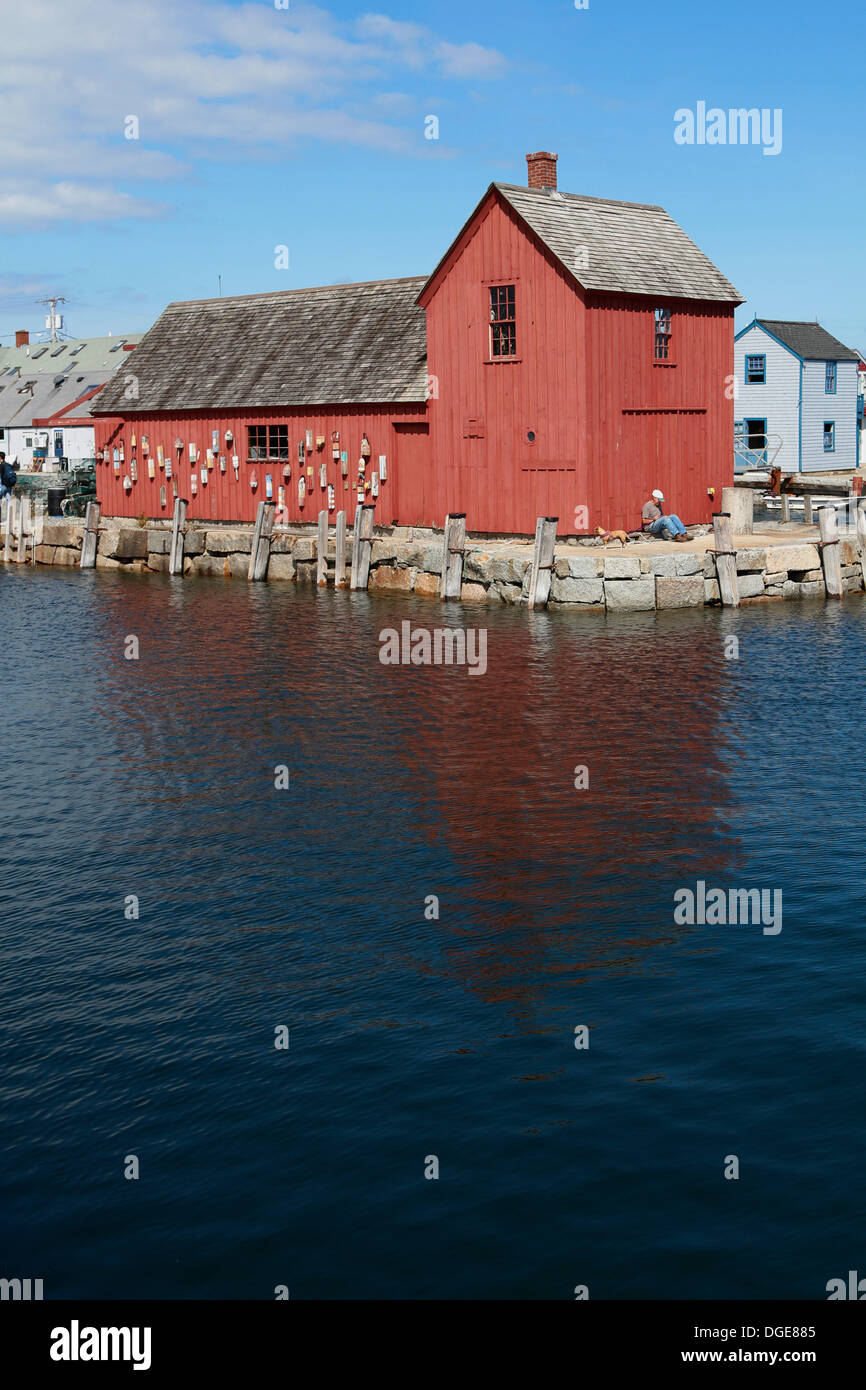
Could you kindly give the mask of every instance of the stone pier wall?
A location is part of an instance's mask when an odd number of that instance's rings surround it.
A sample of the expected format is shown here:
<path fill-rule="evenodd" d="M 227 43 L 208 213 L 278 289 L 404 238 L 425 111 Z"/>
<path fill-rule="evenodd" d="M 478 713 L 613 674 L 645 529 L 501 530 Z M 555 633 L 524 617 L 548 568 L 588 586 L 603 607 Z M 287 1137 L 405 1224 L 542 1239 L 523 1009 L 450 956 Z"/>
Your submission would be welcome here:
<path fill-rule="evenodd" d="M 713 555 L 685 548 L 676 553 L 646 554 L 641 544 L 606 549 L 594 542 L 559 546 L 549 599 L 551 607 L 598 613 L 698 607 L 720 603 Z M 744 604 L 793 598 L 817 597 L 825 593 L 820 551 L 816 544 L 775 540 L 737 550 L 739 593 Z M 394 532 L 373 541 L 369 585 L 371 591 L 395 591 L 436 598 L 441 567 L 442 534 L 396 527 Z M 474 543 L 469 538 L 466 546 L 462 600 L 468 603 L 527 604 L 532 544 Z M 96 569 L 166 573 L 172 534 L 169 527 L 141 527 L 110 520 L 100 525 Z M 253 528 L 191 526 L 185 533 L 184 575 L 247 580 Z M 271 581 L 316 584 L 316 531 L 275 532 L 267 577 Z M 34 556 L 38 564 L 78 567 L 83 533 L 82 522 L 46 521 Z M 841 539 L 843 586 L 847 592 L 863 589 L 859 542 L 848 534 Z M 351 555 L 351 540 L 347 541 L 347 570 Z"/>

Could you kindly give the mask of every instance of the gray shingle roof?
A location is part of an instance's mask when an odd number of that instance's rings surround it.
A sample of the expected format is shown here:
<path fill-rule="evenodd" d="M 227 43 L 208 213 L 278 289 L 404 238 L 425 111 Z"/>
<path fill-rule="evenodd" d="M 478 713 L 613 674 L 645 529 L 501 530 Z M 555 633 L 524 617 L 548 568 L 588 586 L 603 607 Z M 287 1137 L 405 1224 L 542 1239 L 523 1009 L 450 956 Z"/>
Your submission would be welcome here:
<path fill-rule="evenodd" d="M 779 339 L 801 358 L 808 359 L 846 361 L 861 361 L 859 353 L 845 346 L 816 322 L 780 321 L 755 319 L 757 323 Z"/>
<path fill-rule="evenodd" d="M 128 367 L 138 379 L 137 411 L 199 410 L 424 401 L 426 393 L 426 314 L 415 304 L 425 277 L 400 279 L 171 303 L 140 343 Z M 93 414 L 129 411 L 122 374 L 94 398 Z"/>
<path fill-rule="evenodd" d="M 34 420 L 48 417 L 78 400 L 91 388 L 109 379 L 109 373 L 105 371 L 79 372 L 67 374 L 57 385 L 55 374 L 34 372 L 28 375 L 25 371 L 21 378 L 0 378 L 0 425 L 13 428 L 25 428 L 31 426 Z M 27 382 L 34 382 L 33 392 L 23 388 Z"/>
<path fill-rule="evenodd" d="M 743 297 L 661 206 L 622 202 L 498 183 L 493 186 L 585 290 L 602 292 L 647 295 L 733 303 L 743 303 Z"/>

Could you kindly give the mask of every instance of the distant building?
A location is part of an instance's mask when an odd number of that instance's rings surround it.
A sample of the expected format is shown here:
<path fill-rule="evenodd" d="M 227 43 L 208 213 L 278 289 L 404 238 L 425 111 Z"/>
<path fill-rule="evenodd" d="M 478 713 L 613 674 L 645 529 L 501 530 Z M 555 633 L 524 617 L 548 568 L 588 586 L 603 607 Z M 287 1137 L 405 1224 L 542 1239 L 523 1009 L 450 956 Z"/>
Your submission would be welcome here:
<path fill-rule="evenodd" d="M 858 395 L 859 353 L 845 346 L 816 322 L 763 320 L 756 318 L 735 337 L 736 404 L 735 409 L 735 468 L 778 466 L 785 472 L 853 471 L 859 465 Z"/>
<path fill-rule="evenodd" d="M 70 465 L 94 461 L 94 428 L 86 402 L 129 361 L 128 354 L 136 345 L 139 335 L 133 338 L 114 336 L 30 343 L 27 331 L 18 331 L 15 346 L 0 347 L 0 448 L 26 472 L 39 460 L 43 467 L 59 467 L 64 459 Z"/>

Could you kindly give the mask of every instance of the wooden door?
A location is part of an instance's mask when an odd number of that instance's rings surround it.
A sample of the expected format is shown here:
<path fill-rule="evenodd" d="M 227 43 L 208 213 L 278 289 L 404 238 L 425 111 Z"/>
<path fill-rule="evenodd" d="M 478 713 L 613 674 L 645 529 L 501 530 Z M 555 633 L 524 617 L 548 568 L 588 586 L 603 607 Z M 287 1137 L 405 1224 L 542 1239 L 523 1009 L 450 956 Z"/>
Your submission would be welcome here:
<path fill-rule="evenodd" d="M 435 498 L 429 496 L 430 439 L 428 422 L 394 422 L 393 427 L 394 446 L 389 460 L 388 479 L 381 487 L 376 517 L 378 524 L 425 525 L 443 525 L 444 513 L 437 521 L 435 517 Z"/>

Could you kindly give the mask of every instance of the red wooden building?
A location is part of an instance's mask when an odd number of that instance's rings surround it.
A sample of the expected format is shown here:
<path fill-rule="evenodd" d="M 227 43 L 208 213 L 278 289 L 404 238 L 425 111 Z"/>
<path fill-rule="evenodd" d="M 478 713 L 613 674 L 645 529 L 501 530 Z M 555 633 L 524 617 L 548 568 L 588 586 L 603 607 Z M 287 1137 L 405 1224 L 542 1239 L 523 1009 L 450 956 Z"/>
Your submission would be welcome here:
<path fill-rule="evenodd" d="M 375 505 L 376 524 L 441 525 L 447 511 L 464 511 L 473 533 L 532 533 L 539 514 L 558 515 L 561 534 L 640 525 L 640 506 L 656 486 L 686 522 L 707 521 L 733 477 L 733 316 L 742 297 L 662 208 L 558 193 L 555 155 L 528 155 L 529 187 L 493 183 L 429 279 L 408 279 L 171 304 L 95 403 L 98 492 L 106 515 L 169 516 L 176 491 L 190 500 L 189 517 L 250 521 L 260 498 L 271 495 L 291 521 L 313 520 L 323 505 L 352 512 L 357 498 Z"/>

